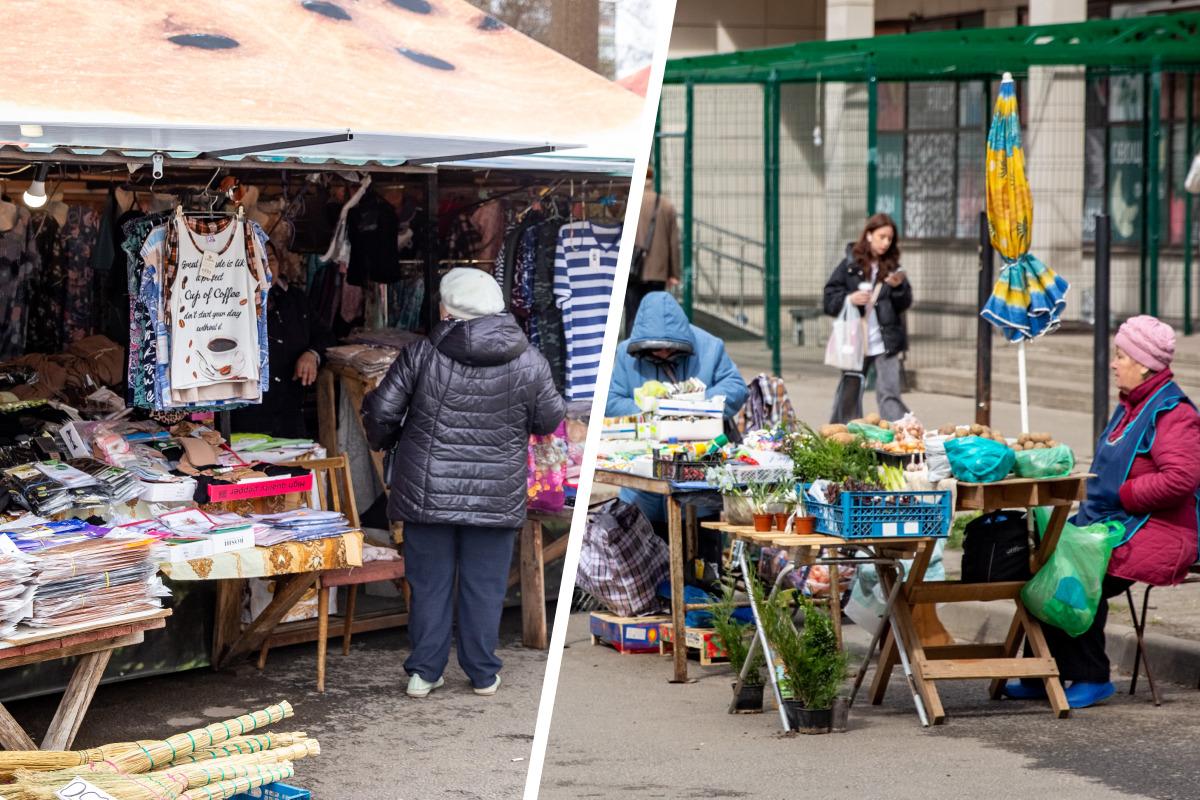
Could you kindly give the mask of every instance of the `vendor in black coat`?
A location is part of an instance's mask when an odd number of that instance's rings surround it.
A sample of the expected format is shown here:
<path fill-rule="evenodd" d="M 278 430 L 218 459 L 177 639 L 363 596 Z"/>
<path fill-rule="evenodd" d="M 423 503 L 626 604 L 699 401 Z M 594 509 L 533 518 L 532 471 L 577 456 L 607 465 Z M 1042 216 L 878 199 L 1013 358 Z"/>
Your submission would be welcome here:
<path fill-rule="evenodd" d="M 531 434 L 551 434 L 564 418 L 565 404 L 555 387 L 549 365 L 505 309 L 501 289 L 490 274 L 470 267 L 448 271 L 441 283 L 441 320 L 428 337 L 404 348 L 377 389 L 363 399 L 363 421 L 370 446 L 377 451 L 395 447 L 390 476 L 389 517 L 404 522 L 404 558 L 412 596 L 408 629 L 413 651 L 405 663 L 409 696 L 424 697 L 444 683 L 442 675 L 449 659 L 457 579 L 458 660 L 479 695 L 493 695 L 499 687 L 501 661 L 495 653 L 515 534 L 526 518 L 528 441 Z"/>
<path fill-rule="evenodd" d="M 331 335 L 314 324 L 310 316 L 310 307 L 302 276 L 282 263 L 274 243 L 267 243 L 268 258 L 274 279 L 267 299 L 267 324 L 269 367 L 269 389 L 263 396 L 262 403 L 231 412 L 231 428 L 234 432 L 266 434 L 282 438 L 309 438 L 303 414 L 303 406 L 306 389 L 314 383 L 326 348 L 332 343 Z"/>
<path fill-rule="evenodd" d="M 889 421 L 900 420 L 909 411 L 902 399 L 902 361 L 908 345 L 904 314 L 913 302 L 912 288 L 899 262 L 900 253 L 894 221 L 886 214 L 878 213 L 869 218 L 858 241 L 847 245 L 845 256 L 832 273 L 824 288 L 824 312 L 835 318 L 841 314 L 847 301 L 863 316 L 867 316 L 865 357 L 860 371 L 844 373 L 835 401 L 831 422 L 844 423 L 863 416 L 862 401 L 863 377 L 871 367 L 875 368 L 877 398 L 880 416 Z"/>

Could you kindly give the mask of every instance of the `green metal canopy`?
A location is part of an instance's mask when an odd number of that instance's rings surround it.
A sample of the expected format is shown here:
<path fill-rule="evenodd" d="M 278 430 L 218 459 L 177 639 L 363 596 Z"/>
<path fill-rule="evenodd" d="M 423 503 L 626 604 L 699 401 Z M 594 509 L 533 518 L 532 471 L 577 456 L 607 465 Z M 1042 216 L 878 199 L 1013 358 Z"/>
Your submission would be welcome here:
<path fill-rule="evenodd" d="M 669 60 L 666 66 L 664 83 L 745 83 L 826 81 L 907 80 L 989 78 L 1005 71 L 1020 73 L 1035 65 L 1071 65 L 1117 69 L 1152 68 L 1193 70 L 1200 58 L 1200 12 L 1050 25 L 1001 28 L 977 28 L 847 40 L 803 42 L 791 45 Z"/>

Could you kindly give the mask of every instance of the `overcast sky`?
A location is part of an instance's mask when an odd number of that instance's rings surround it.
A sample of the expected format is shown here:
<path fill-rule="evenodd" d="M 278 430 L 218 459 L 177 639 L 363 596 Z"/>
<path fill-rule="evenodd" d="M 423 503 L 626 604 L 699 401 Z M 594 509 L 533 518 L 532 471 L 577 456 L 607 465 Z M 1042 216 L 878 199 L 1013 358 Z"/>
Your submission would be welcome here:
<path fill-rule="evenodd" d="M 656 34 L 654 27 L 655 18 L 662 16 L 655 11 L 656 0 L 616 0 L 617 16 L 616 42 L 617 48 L 617 77 L 621 78 L 649 64 L 653 56 Z"/>

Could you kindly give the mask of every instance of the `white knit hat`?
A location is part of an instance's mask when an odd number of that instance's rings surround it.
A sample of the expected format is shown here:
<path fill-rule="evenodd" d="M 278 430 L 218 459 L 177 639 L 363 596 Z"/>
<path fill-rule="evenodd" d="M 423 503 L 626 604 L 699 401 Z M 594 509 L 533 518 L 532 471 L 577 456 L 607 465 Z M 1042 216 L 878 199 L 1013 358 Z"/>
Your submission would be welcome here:
<path fill-rule="evenodd" d="M 441 303 L 454 319 L 467 320 L 502 313 L 505 309 L 503 297 L 500 287 L 491 275 L 479 269 L 459 267 L 451 270 L 442 278 L 440 286 Z"/>

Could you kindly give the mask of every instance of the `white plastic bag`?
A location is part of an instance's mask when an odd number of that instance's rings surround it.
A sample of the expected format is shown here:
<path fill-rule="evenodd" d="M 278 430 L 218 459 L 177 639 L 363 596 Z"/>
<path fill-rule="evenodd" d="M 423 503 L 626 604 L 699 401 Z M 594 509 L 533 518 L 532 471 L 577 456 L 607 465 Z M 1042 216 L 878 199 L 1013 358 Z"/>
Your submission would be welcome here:
<path fill-rule="evenodd" d="M 928 480 L 935 485 L 951 476 L 950 464 L 945 449 L 945 442 L 949 437 L 941 435 L 926 435 L 925 440 L 925 461 L 928 472 Z"/>
<path fill-rule="evenodd" d="M 861 371 L 865 352 L 864 334 L 861 314 L 847 296 L 841 314 L 835 319 L 830 337 L 828 341 L 824 360 L 824 364 L 846 371 L 856 372 Z"/>
<path fill-rule="evenodd" d="M 1200 153 L 1197 153 L 1193 159 L 1189 170 L 1185 180 L 1185 188 L 1189 193 L 1196 194 L 1200 194 Z"/>

